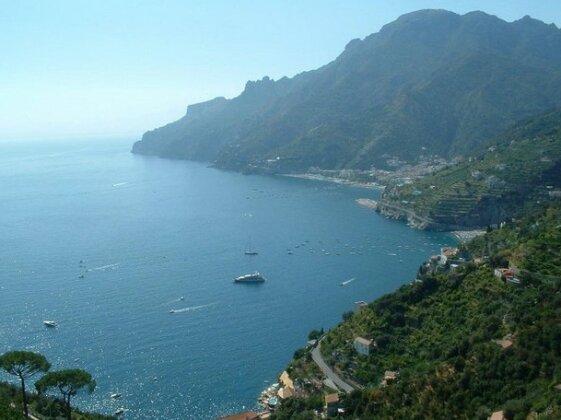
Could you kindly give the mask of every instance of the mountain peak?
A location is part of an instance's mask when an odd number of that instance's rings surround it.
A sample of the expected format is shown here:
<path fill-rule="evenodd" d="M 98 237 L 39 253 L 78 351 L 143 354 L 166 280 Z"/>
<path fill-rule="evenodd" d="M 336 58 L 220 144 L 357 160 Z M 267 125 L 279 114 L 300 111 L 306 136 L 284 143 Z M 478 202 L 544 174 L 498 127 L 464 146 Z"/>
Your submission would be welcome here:
<path fill-rule="evenodd" d="M 384 32 L 414 25 L 430 26 L 447 21 L 455 21 L 460 17 L 458 14 L 442 9 L 424 9 L 404 14 L 399 17 L 394 21 L 383 26 L 380 32 Z"/>
<path fill-rule="evenodd" d="M 302 171 L 314 166 L 326 169 L 385 167 L 388 154 L 413 163 L 422 154 L 437 154 L 446 158 L 465 153 L 519 120 L 561 105 L 561 33 L 547 25 L 529 17 L 510 23 L 480 11 L 460 15 L 446 10 L 426 9 L 404 15 L 363 40 L 352 40 L 338 58 L 319 69 L 275 81 L 268 78 L 248 82 L 240 96 L 229 100 L 215 100 L 210 107 L 199 105 L 185 118 L 143 138 L 143 146 L 136 146 L 135 150 L 159 155 L 213 161 L 219 166 L 235 169 L 263 168 L 270 156 L 285 156 L 276 167 L 264 169 L 275 171 Z"/>
<path fill-rule="evenodd" d="M 513 24 L 518 26 L 531 28 L 532 27 L 552 27 L 556 29 L 558 28 L 553 24 L 549 25 L 547 25 L 543 22 L 537 19 L 533 18 L 529 15 L 526 15 L 520 19 L 513 22 Z"/>

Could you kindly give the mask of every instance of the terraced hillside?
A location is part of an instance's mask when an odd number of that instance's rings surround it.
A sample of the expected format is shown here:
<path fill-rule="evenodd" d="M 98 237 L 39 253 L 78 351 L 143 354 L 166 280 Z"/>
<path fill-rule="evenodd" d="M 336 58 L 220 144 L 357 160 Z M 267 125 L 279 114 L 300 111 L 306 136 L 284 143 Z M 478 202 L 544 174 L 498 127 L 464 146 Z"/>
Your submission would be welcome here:
<path fill-rule="evenodd" d="M 561 111 L 556 111 L 524 121 L 496 138 L 475 156 L 410 184 L 392 186 L 387 189 L 378 205 L 378 210 L 391 217 L 406 219 L 417 227 L 443 230 L 470 227 L 483 227 L 500 223 L 513 217 L 526 205 L 533 203 L 546 202 L 557 199 L 561 188 Z"/>
<path fill-rule="evenodd" d="M 416 280 L 344 317 L 345 321 L 325 334 L 321 342 L 322 357 L 345 380 L 356 385 L 355 391 L 339 394 L 339 419 L 488 419 L 493 412 L 501 412 L 509 420 L 561 418 L 561 224 L 561 202 L 544 209 L 534 209 L 518 220 L 477 238 L 460 248 L 457 268 L 449 268 L 431 261 L 420 267 Z M 319 418 L 324 395 L 335 392 L 311 386 L 323 378 L 307 366 L 313 363 L 307 351 L 298 351 L 288 370 L 296 385 L 295 398 L 284 402 L 274 415 L 274 420 Z M 358 336 L 372 341 L 369 354 L 359 354 L 355 344 Z M 516 278 L 498 278 L 495 269 L 509 265 Z"/>

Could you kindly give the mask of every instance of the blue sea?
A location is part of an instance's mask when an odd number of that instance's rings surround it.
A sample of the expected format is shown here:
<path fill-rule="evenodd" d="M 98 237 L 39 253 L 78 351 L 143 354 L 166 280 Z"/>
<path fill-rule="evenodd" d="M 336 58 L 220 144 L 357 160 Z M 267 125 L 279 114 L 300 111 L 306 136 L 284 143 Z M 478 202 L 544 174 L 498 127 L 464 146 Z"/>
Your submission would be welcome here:
<path fill-rule="evenodd" d="M 278 176 L 250 176 L 209 168 L 205 164 L 133 155 L 129 152 L 133 140 L 0 142 L 0 233 L 0 353 L 20 348 L 45 354 L 54 369 L 81 368 L 90 371 L 98 383 L 94 394 L 76 397 L 75 404 L 82 409 L 111 414 L 119 407 L 128 408 L 125 419 L 207 419 L 255 407 L 259 392 L 273 382 L 289 362 L 295 350 L 305 345 L 309 330 L 334 327 L 357 300 L 370 301 L 412 280 L 420 263 L 443 245 L 456 243 L 448 234 L 416 231 L 355 204 L 357 197 L 377 198 L 377 190 Z M 232 278 L 258 269 L 268 280 L 261 285 L 234 284 Z M 57 329 L 44 328 L 42 320 L 56 320 Z M 243 255 L 250 243 L 259 256 Z M 119 401 L 109 398 L 115 391 L 124 395 Z"/>

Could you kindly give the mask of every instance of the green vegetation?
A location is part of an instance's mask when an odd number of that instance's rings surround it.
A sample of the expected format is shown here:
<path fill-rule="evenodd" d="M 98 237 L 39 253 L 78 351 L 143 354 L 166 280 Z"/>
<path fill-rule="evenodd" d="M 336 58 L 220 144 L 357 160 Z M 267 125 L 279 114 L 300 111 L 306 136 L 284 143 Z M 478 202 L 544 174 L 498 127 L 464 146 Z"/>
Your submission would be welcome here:
<path fill-rule="evenodd" d="M 472 12 L 462 16 L 442 10 L 422 10 L 403 16 L 362 40 L 353 40 L 334 61 L 318 69 L 275 81 L 265 78 L 256 82 L 249 82 L 239 96 L 230 100 L 219 98 L 189 107 L 187 114 L 182 119 L 147 133 L 132 147 L 135 153 L 215 162 L 219 166 L 238 170 L 282 172 L 304 171 L 311 167 L 327 169 L 385 167 L 389 155 L 413 162 L 421 155 L 453 156 L 471 151 L 482 142 L 522 119 L 561 105 L 561 30 L 528 17 L 509 23 L 480 12 Z"/>
<path fill-rule="evenodd" d="M 24 351 L 11 351 L 0 356 L 0 367 L 9 374 L 19 378 L 21 385 L 23 409 L 25 416 L 28 416 L 28 411 L 25 384 L 25 380 L 30 378 L 40 372 L 47 372 L 50 367 L 50 365 L 47 360 L 43 355 L 36 353 Z"/>
<path fill-rule="evenodd" d="M 5 420 L 21 420 L 25 419 L 23 412 L 20 408 L 22 406 L 21 401 L 21 389 L 11 384 L 0 382 L 0 419 Z M 51 419 L 58 419 L 66 417 L 66 408 L 63 401 L 38 394 L 29 394 L 28 398 L 30 410 L 35 416 L 46 420 Z M 85 413 L 76 409 L 72 409 L 72 420 L 115 420 L 115 417 L 92 413 Z"/>
<path fill-rule="evenodd" d="M 509 419 L 543 418 L 552 419 L 561 417 L 561 390 L 555 388 L 561 381 L 561 205 L 557 204 L 543 209 L 533 210 L 521 219 L 476 239 L 461 247 L 460 253 L 475 259 L 449 272 L 423 270 L 420 280 L 403 286 L 398 290 L 377 300 L 327 333 L 322 343 L 322 352 L 325 359 L 348 379 L 360 384 L 364 387 L 344 396 L 340 405 L 346 410 L 339 418 L 400 418 L 417 419 L 434 418 L 487 419 L 493 411 L 503 410 Z M 356 336 L 375 339 L 376 345 L 368 357 L 357 354 L 351 345 Z M 520 285 L 505 282 L 494 275 L 495 266 L 504 267 L 509 264 L 522 281 Z M 291 405 L 283 405 L 275 418 L 288 418 L 298 411 Z M 397 379 L 382 386 L 385 370 L 398 372 Z"/>
<path fill-rule="evenodd" d="M 537 202 L 541 203 L 552 201 L 551 194 L 555 194 L 561 187 L 561 111 L 557 111 L 529 119 L 508 130 L 488 144 L 486 148 L 477 155 L 461 163 L 451 166 L 411 184 L 396 186 L 387 189 L 383 196 L 382 205 L 389 204 L 412 211 L 418 216 L 431 220 L 435 225 L 457 227 L 465 226 L 484 227 L 488 225 L 501 223 L 523 212 L 526 205 Z"/>
<path fill-rule="evenodd" d="M 96 383 L 88 372 L 78 369 L 71 369 L 46 373 L 36 384 L 36 388 L 40 394 L 50 389 L 56 389 L 62 395 L 66 410 L 66 415 L 68 420 L 71 420 L 71 398 L 77 394 L 80 390 L 85 389 L 90 393 L 92 393 L 96 387 Z"/>
<path fill-rule="evenodd" d="M 21 384 L 19 388 L 12 384 L 0 382 L 0 419 L 11 420 L 18 420 L 28 418 L 28 413 L 44 419 L 57 419 L 63 416 L 69 420 L 110 420 L 114 417 L 82 412 L 71 408 L 70 403 L 71 397 L 83 389 L 91 393 L 95 389 L 96 383 L 88 372 L 78 369 L 73 369 L 47 373 L 34 384 L 39 394 L 26 393 L 26 381 L 36 374 L 47 372 L 50 366 L 46 358 L 41 354 L 24 351 L 11 351 L 0 355 L 0 367 L 9 374 L 17 377 Z M 63 395 L 63 400 L 54 399 L 44 395 L 45 390 L 55 388 Z"/>
<path fill-rule="evenodd" d="M 476 255 L 491 255 L 495 266 L 504 266 L 507 260 L 521 270 L 522 275 L 528 283 L 554 280 L 561 277 L 561 205 L 557 204 L 540 211 L 532 211 L 515 223 L 509 223 L 505 228 L 496 230 L 484 236 L 476 238 L 464 246 L 468 251 Z"/>

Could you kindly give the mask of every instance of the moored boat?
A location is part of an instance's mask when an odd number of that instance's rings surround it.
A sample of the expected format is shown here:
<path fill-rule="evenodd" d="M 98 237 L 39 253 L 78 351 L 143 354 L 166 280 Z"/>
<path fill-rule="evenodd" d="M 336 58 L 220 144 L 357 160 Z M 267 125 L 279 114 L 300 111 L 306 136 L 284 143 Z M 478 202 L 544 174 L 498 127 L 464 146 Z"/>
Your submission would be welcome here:
<path fill-rule="evenodd" d="M 265 278 L 257 271 L 256 272 L 239 276 L 239 277 L 234 278 L 234 282 L 241 283 L 251 283 L 264 282 Z"/>

